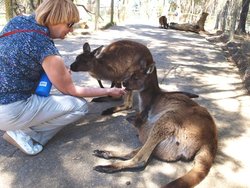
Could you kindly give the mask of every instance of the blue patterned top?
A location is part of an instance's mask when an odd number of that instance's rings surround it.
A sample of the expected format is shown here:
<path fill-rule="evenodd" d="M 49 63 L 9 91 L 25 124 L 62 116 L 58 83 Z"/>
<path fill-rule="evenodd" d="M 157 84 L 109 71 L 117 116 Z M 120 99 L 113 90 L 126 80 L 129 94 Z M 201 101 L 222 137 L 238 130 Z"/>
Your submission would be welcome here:
<path fill-rule="evenodd" d="M 11 35 L 0 38 L 0 104 L 7 104 L 15 102 L 21 100 L 25 100 L 29 98 L 33 94 L 35 90 L 43 70 L 41 65 L 45 57 L 52 55 L 60 55 L 58 50 L 55 46 L 53 40 L 47 36 L 40 33 L 34 32 L 20 32 Z M 29 16 L 18 16 L 9 21 L 7 25 L 3 29 L 0 33 L 0 36 L 5 33 L 10 32 L 16 30 L 37 30 L 45 32 L 49 35 L 49 31 L 48 28 L 37 24 L 34 14 Z"/>

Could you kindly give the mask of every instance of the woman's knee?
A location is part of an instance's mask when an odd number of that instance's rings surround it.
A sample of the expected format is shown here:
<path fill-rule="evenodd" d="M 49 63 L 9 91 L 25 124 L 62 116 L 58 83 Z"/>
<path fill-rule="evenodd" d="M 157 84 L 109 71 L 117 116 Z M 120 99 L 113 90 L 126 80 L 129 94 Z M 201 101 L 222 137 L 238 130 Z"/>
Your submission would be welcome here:
<path fill-rule="evenodd" d="M 79 98 L 71 96 L 65 96 L 65 99 L 63 101 L 70 104 L 67 105 L 71 106 L 72 110 L 75 111 L 79 111 L 85 113 L 89 112 L 88 111 L 88 105 L 86 100 L 82 98 Z"/>

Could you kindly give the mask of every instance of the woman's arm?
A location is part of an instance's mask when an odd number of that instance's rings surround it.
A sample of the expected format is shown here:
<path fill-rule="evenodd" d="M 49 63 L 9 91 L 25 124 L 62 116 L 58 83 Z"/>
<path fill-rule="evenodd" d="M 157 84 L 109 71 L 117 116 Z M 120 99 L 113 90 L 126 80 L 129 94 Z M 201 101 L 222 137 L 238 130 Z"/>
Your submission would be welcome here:
<path fill-rule="evenodd" d="M 66 94 L 78 97 L 90 97 L 105 96 L 109 95 L 115 97 L 120 97 L 120 96 L 125 94 L 125 90 L 120 88 L 101 88 L 83 87 L 74 85 L 71 75 L 69 71 L 65 66 L 63 59 L 59 56 L 53 55 L 45 58 L 42 64 L 43 68 L 48 76 L 53 85 L 60 91 L 65 94 Z"/>

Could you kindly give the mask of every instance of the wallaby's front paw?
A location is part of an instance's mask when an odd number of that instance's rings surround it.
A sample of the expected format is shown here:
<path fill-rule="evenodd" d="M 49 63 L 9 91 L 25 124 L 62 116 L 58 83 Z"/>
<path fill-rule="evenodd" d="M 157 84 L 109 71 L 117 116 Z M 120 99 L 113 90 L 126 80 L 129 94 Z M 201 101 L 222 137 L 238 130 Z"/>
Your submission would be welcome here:
<path fill-rule="evenodd" d="M 111 157 L 109 152 L 108 151 L 100 150 L 94 150 L 93 153 L 93 155 L 98 157 L 106 159 L 110 159 Z"/>
<path fill-rule="evenodd" d="M 112 107 L 110 108 L 109 108 L 103 111 L 101 115 L 110 115 L 114 113 L 114 108 Z"/>

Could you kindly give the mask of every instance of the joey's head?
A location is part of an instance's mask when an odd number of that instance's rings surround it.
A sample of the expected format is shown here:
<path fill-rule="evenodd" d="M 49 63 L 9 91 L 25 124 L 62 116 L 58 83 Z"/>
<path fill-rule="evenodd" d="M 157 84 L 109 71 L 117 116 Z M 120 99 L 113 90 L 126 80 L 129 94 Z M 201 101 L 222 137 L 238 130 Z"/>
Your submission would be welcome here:
<path fill-rule="evenodd" d="M 157 68 L 155 68 L 155 64 L 152 64 L 150 65 L 144 69 L 139 70 L 134 72 L 130 77 L 124 80 L 123 85 L 128 91 L 131 90 L 140 90 L 138 91 L 145 89 L 146 86 L 150 84 L 150 78 L 155 71 L 153 71 Z"/>
<path fill-rule="evenodd" d="M 86 71 L 91 71 L 95 65 L 94 64 L 95 60 L 96 62 L 96 57 L 100 54 L 103 47 L 104 46 L 101 46 L 91 52 L 90 45 L 87 43 L 86 42 L 83 46 L 83 53 L 82 53 L 76 57 L 75 61 L 70 65 L 70 69 L 75 72 Z"/>

